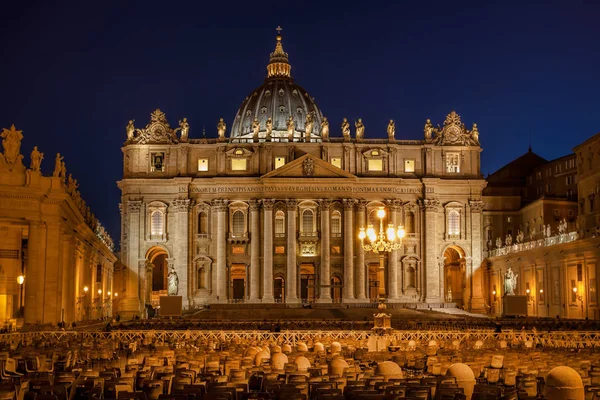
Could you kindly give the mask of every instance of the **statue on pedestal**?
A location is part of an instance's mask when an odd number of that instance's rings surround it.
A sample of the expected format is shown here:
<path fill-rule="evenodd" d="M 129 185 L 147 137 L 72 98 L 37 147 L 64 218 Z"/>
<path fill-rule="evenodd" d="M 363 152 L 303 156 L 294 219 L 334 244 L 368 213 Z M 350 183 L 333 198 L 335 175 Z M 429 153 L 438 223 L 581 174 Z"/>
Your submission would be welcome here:
<path fill-rule="evenodd" d="M 350 141 L 350 128 L 347 118 L 343 118 L 343 121 L 341 125 L 342 134 L 343 134 L 344 141 Z"/>
<path fill-rule="evenodd" d="M 64 158 L 60 156 L 60 153 L 57 153 L 56 156 L 55 161 L 55 165 L 53 173 L 53 177 L 60 177 L 61 171 L 61 164 L 63 159 Z"/>
<path fill-rule="evenodd" d="M 512 245 L 512 235 L 508 234 L 507 235 L 505 239 L 505 244 L 507 247 Z"/>
<path fill-rule="evenodd" d="M 519 228 L 516 238 L 516 243 L 518 244 L 523 243 L 524 239 L 524 235 L 522 231 Z"/>
<path fill-rule="evenodd" d="M 221 141 L 225 140 L 225 137 L 226 125 L 223 119 L 224 118 L 220 118 L 219 122 L 217 126 L 218 136 L 219 141 Z"/>
<path fill-rule="evenodd" d="M 311 113 L 307 113 L 306 117 L 305 128 L 305 139 L 310 140 L 311 135 L 313 130 L 313 117 Z"/>
<path fill-rule="evenodd" d="M 549 238 L 550 238 L 552 234 L 551 229 L 551 227 L 549 223 L 546 228 L 546 237 Z"/>
<path fill-rule="evenodd" d="M 431 123 L 430 119 L 427 119 L 424 128 L 424 137 L 426 141 L 430 141 L 433 137 L 433 133 L 434 129 L 433 125 Z"/>
<path fill-rule="evenodd" d="M 329 123 L 327 117 L 323 117 L 323 119 L 321 123 L 321 136 L 323 141 L 328 141 L 329 137 Z"/>
<path fill-rule="evenodd" d="M 536 240 L 535 239 L 536 235 L 536 231 L 535 226 L 530 232 L 530 241 Z"/>
<path fill-rule="evenodd" d="M 12 124 L 10 129 L 3 128 L 1 135 L 4 153 L 0 155 L 0 162 L 4 160 L 9 171 L 13 171 L 14 167 L 25 170 L 22 161 L 23 156 L 20 153 L 21 142 L 23 138 L 22 131 L 16 130 L 15 126 Z"/>
<path fill-rule="evenodd" d="M 504 246 L 502 246 L 503 242 L 502 244 L 502 239 L 499 237 L 497 237 L 496 242 L 496 248 L 498 248 L 498 249 Z"/>
<path fill-rule="evenodd" d="M 35 172 L 39 173 L 40 171 L 41 163 L 44 157 L 44 153 L 39 152 L 37 146 L 34 146 L 34 148 L 31 153 L 30 156 L 31 163 L 30 165 L 30 169 L 34 172 Z"/>
<path fill-rule="evenodd" d="M 355 122 L 356 134 L 356 140 L 358 141 L 362 141 L 364 137 L 364 132 L 365 128 L 361 118 L 358 118 L 358 121 Z"/>
<path fill-rule="evenodd" d="M 293 118 L 294 117 L 290 115 L 290 116 L 286 124 L 287 125 L 288 139 L 289 142 L 293 141 L 293 137 L 295 129 L 295 124 Z"/>
<path fill-rule="evenodd" d="M 474 123 L 472 129 L 470 133 L 471 138 L 474 143 L 479 144 L 479 134 L 478 130 L 477 125 L 478 124 Z"/>
<path fill-rule="evenodd" d="M 517 281 L 518 274 L 514 274 L 510 266 L 504 276 L 505 295 L 515 295 L 514 290 L 516 289 Z"/>
<path fill-rule="evenodd" d="M 135 129 L 134 124 L 134 120 L 129 120 L 127 127 L 126 125 L 127 140 L 129 141 L 133 139 L 134 137 L 134 133 Z"/>
<path fill-rule="evenodd" d="M 168 295 L 171 296 L 176 296 L 178 293 L 178 289 L 179 281 L 178 276 L 173 266 L 172 268 L 168 275 Z"/>
<path fill-rule="evenodd" d="M 267 141 L 271 140 L 272 128 L 273 125 L 271 116 L 270 118 L 269 116 L 266 122 L 266 139 Z"/>
<path fill-rule="evenodd" d="M 188 138 L 189 128 L 190 127 L 188 121 L 187 123 L 187 118 L 184 117 L 183 120 L 180 120 L 179 123 L 180 128 L 181 132 L 181 141 L 187 141 Z"/>
<path fill-rule="evenodd" d="M 395 129 L 396 129 L 394 120 L 390 120 L 390 121 L 387 128 L 388 140 L 391 142 L 395 141 Z"/>
<path fill-rule="evenodd" d="M 252 135 L 253 133 L 253 139 L 258 139 L 258 135 L 260 127 L 260 124 L 257 118 L 254 118 L 254 119 L 251 125 Z"/>

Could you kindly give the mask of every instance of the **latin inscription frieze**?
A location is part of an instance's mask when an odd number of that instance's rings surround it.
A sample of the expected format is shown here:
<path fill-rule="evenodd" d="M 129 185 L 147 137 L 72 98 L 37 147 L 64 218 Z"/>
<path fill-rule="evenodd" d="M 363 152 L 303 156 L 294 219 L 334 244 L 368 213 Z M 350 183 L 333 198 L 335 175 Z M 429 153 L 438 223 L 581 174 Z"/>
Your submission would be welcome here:
<path fill-rule="evenodd" d="M 191 193 L 212 193 L 216 194 L 229 193 L 254 193 L 277 192 L 303 192 L 301 193 L 311 192 L 315 193 L 322 192 L 355 193 L 381 193 L 404 194 L 422 194 L 424 189 L 412 187 L 380 186 L 367 187 L 365 186 L 301 186 L 291 185 L 289 186 L 245 186 L 193 187 L 190 188 Z M 424 193 L 434 193 L 434 188 L 426 188 Z"/>

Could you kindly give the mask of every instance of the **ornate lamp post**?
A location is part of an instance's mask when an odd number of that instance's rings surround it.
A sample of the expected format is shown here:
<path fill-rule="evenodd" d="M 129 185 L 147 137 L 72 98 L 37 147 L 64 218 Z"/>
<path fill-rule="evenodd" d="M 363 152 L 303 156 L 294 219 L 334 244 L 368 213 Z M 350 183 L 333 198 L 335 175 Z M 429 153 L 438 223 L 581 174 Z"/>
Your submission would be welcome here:
<path fill-rule="evenodd" d="M 384 268 L 384 260 L 385 254 L 401 248 L 403 239 L 406 234 L 402 225 L 395 226 L 393 223 L 388 224 L 387 229 L 384 229 L 383 221 L 386 215 L 384 207 L 380 207 L 377 211 L 377 216 L 379 220 L 379 231 L 377 234 L 373 225 L 369 224 L 366 230 L 362 226 L 358 236 L 361 241 L 361 245 L 365 251 L 379 254 L 379 271 L 381 275 L 380 282 L 379 295 L 383 294 L 383 281 L 382 277 Z M 365 243 L 366 237 L 370 240 Z"/>
<path fill-rule="evenodd" d="M 22 317 L 23 299 L 23 285 L 25 278 L 22 274 L 17 277 L 17 284 L 18 282 L 20 288 L 19 305 L 19 313 Z"/>

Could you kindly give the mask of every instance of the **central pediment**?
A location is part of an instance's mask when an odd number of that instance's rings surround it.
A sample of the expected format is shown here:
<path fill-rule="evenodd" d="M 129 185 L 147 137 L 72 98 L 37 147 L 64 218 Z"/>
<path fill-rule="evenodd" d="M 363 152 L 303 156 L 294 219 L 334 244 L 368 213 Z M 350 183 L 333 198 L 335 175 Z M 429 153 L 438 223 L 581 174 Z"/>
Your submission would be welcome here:
<path fill-rule="evenodd" d="M 334 178 L 357 179 L 356 176 L 341 169 L 329 163 L 309 154 L 306 154 L 301 157 L 262 176 L 261 179 L 284 178 Z"/>

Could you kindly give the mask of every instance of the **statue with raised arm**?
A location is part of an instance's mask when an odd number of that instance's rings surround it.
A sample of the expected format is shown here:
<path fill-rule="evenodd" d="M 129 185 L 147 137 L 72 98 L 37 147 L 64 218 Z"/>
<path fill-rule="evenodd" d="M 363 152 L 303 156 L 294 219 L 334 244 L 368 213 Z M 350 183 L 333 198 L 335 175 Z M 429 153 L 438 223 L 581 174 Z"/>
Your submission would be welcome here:
<path fill-rule="evenodd" d="M 343 118 L 342 125 L 341 123 L 341 128 L 344 140 L 345 141 L 350 141 L 350 126 L 347 120 L 347 118 Z"/>
<path fill-rule="evenodd" d="M 217 126 L 218 136 L 218 140 L 221 141 L 225 140 L 226 123 L 224 121 L 221 117 Z"/>
<path fill-rule="evenodd" d="M 79 186 L 76 179 L 73 179 L 72 174 L 69 173 L 68 175 L 67 182 L 67 192 L 72 195 L 73 195 L 76 190 Z"/>
<path fill-rule="evenodd" d="M 323 141 L 328 141 L 329 137 L 329 123 L 327 117 L 323 117 L 323 119 L 321 123 L 321 136 Z"/>
<path fill-rule="evenodd" d="M 265 125 L 266 125 L 266 139 L 267 141 L 271 140 L 272 128 L 273 126 L 272 119 L 273 118 L 269 117 L 268 118 Z"/>
<path fill-rule="evenodd" d="M 388 140 L 391 142 L 395 141 L 395 129 L 396 129 L 394 120 L 391 120 L 391 118 L 387 127 Z"/>
<path fill-rule="evenodd" d="M 510 266 L 504 276 L 505 295 L 512 295 L 516 294 L 514 292 L 516 288 L 518 274 L 514 274 Z"/>
<path fill-rule="evenodd" d="M 55 165 L 53 173 L 53 177 L 60 177 L 61 169 L 61 162 L 62 164 L 63 157 L 60 156 L 60 153 L 57 153 L 56 156 L 55 161 Z"/>
<path fill-rule="evenodd" d="M 433 136 L 434 128 L 430 120 L 431 119 L 427 119 L 424 128 L 424 137 L 426 141 L 428 141 L 432 140 Z"/>
<path fill-rule="evenodd" d="M 364 132 L 365 128 L 361 118 L 357 118 L 359 119 L 355 122 L 356 136 L 356 140 L 358 141 L 362 141 L 364 137 Z"/>
<path fill-rule="evenodd" d="M 188 121 L 187 123 L 187 118 L 184 117 L 183 120 L 180 120 L 179 123 L 180 128 L 181 132 L 181 141 L 187 141 L 190 127 Z"/>
<path fill-rule="evenodd" d="M 134 136 L 135 129 L 134 124 L 134 120 L 129 120 L 128 124 L 126 127 L 127 140 L 129 141 L 133 140 Z"/>
<path fill-rule="evenodd" d="M 305 128 L 305 139 L 310 140 L 311 134 L 312 136 L 313 126 L 313 117 L 311 113 L 307 113 L 306 115 Z"/>
<path fill-rule="evenodd" d="M 171 296 L 176 296 L 178 293 L 178 289 L 179 281 L 178 276 L 173 266 L 172 268 L 168 275 L 168 295 Z"/>
<path fill-rule="evenodd" d="M 295 129 L 295 125 L 292 114 L 287 121 L 286 126 L 287 124 L 288 140 L 289 142 L 293 141 L 293 137 Z"/>
<path fill-rule="evenodd" d="M 254 119 L 251 125 L 251 130 L 253 135 L 253 139 L 258 139 L 259 130 L 260 128 L 260 124 L 258 120 L 258 118 L 254 118 Z"/>
<path fill-rule="evenodd" d="M 44 157 L 44 153 L 39 152 L 37 146 L 34 146 L 34 148 L 31 153 L 30 156 L 31 163 L 30 164 L 30 169 L 34 172 L 35 172 L 39 173 L 40 171 L 41 163 Z"/>

